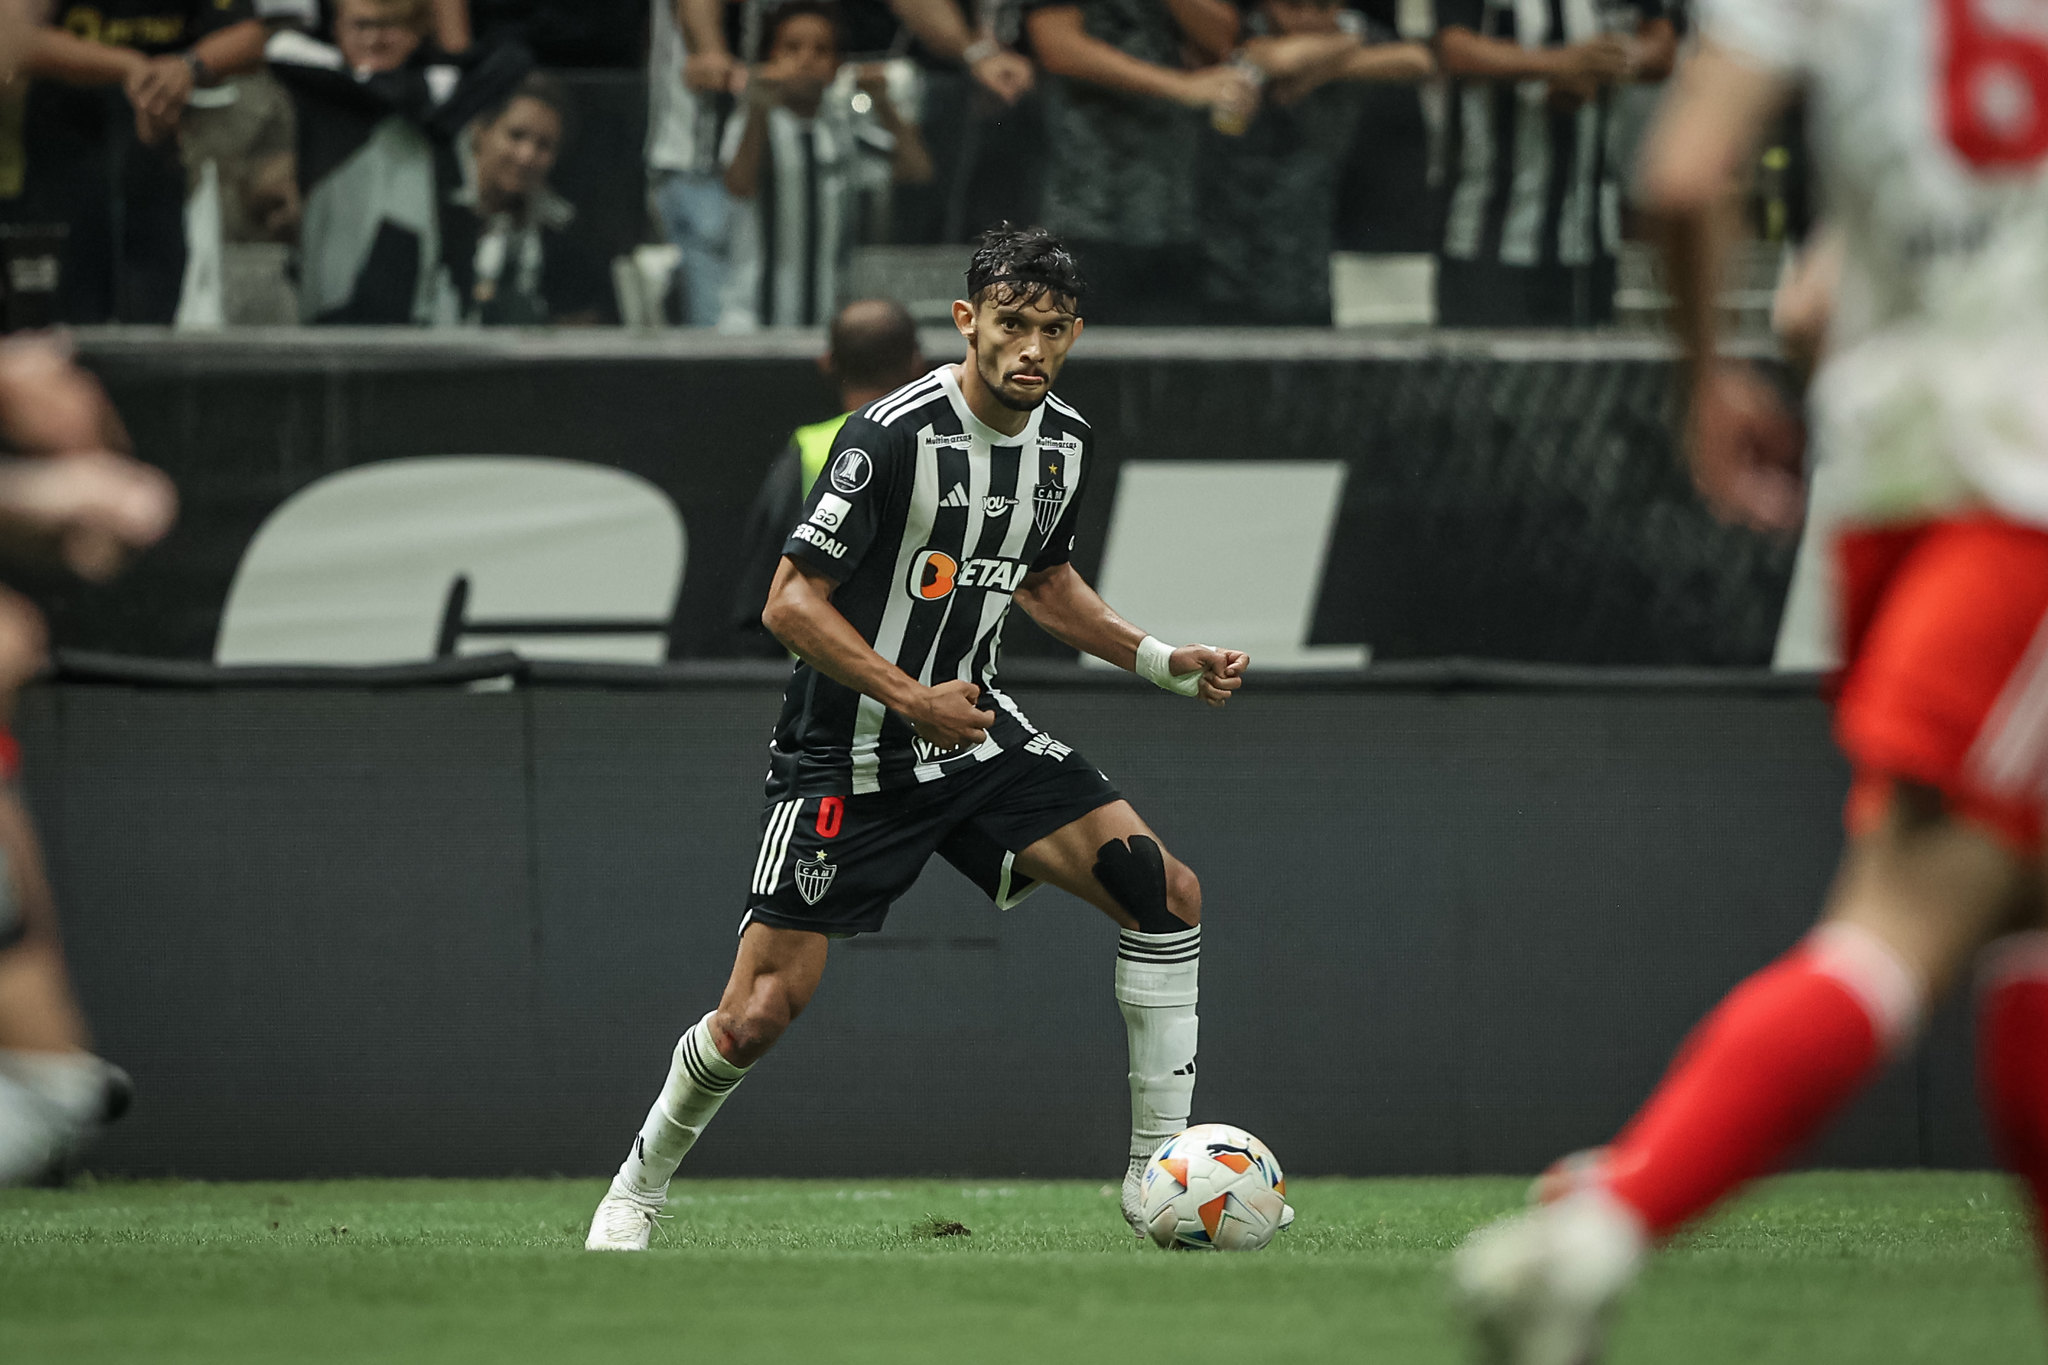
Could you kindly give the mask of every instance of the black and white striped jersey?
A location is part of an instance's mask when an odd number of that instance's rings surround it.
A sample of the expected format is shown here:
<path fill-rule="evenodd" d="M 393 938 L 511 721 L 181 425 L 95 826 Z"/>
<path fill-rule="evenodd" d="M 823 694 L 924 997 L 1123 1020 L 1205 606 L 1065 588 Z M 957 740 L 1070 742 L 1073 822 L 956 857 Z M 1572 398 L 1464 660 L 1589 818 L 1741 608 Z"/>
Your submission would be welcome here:
<path fill-rule="evenodd" d="M 899 716 L 799 661 L 793 672 L 775 733 L 769 786 L 771 797 L 861 794 L 926 783 L 1032 741 L 1038 732 L 996 684 L 1003 624 L 1014 592 L 1028 573 L 1065 563 L 1071 555 L 1092 440 L 1087 423 L 1058 397 L 1048 396 L 1016 437 L 984 426 L 969 410 L 951 366 L 943 366 L 848 418 L 782 552 L 838 580 L 832 603 L 881 655 L 927 686 L 954 678 L 978 683 L 996 714 L 985 744 L 937 753 Z"/>
<path fill-rule="evenodd" d="M 1615 255 L 1620 232 L 1620 179 L 1609 152 L 1611 91 L 1577 106 L 1555 103 L 1545 81 L 1452 80 L 1447 106 L 1442 255 L 1452 259 L 1521 267 L 1584 266 Z M 1437 31 L 1455 27 L 1531 49 L 1555 48 L 1586 41 L 1617 27 L 1633 31 L 1640 23 L 1666 17 L 1667 0 L 1434 0 Z"/>

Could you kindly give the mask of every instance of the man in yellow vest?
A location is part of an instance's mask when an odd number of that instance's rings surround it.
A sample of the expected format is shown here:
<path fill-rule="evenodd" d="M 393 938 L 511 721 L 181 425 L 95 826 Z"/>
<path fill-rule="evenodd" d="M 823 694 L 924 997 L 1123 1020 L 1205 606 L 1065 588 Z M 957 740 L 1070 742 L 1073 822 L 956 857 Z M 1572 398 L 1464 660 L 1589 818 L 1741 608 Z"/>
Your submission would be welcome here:
<path fill-rule="evenodd" d="M 780 658 L 785 652 L 761 624 L 761 613 L 789 531 L 801 518 L 801 509 L 830 452 L 832 442 L 850 414 L 922 376 L 929 367 L 922 353 L 913 318 L 894 300 L 858 300 L 842 308 L 830 324 L 828 352 L 818 360 L 819 369 L 837 384 L 842 412 L 832 419 L 796 428 L 786 448 L 769 467 L 748 518 L 732 615 L 734 653 Z"/>

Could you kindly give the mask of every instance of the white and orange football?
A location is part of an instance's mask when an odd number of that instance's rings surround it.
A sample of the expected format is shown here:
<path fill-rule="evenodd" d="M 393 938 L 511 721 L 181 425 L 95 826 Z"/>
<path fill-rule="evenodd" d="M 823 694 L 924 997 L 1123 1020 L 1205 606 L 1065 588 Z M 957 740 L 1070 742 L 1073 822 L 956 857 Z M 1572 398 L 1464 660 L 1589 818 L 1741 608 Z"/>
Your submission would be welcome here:
<path fill-rule="evenodd" d="M 1193 1126 L 1166 1140 L 1149 1159 L 1142 1178 L 1141 1208 L 1149 1236 L 1160 1247 L 1239 1251 L 1260 1249 L 1269 1243 L 1281 1225 L 1285 1207 L 1285 1179 L 1277 1159 L 1261 1140 L 1239 1127 L 1214 1123 Z"/>

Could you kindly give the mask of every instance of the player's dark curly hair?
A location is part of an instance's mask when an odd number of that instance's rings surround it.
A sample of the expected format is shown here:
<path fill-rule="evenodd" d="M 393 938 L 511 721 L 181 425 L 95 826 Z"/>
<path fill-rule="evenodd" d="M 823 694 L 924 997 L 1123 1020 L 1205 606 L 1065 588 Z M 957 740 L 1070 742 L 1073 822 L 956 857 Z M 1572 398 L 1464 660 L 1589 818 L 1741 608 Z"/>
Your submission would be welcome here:
<path fill-rule="evenodd" d="M 1005 221 L 983 232 L 966 273 L 967 301 L 978 305 L 992 290 L 998 303 L 1024 303 L 1047 294 L 1078 312 L 1087 287 L 1076 262 L 1059 238 L 1041 227 L 1018 228 Z"/>

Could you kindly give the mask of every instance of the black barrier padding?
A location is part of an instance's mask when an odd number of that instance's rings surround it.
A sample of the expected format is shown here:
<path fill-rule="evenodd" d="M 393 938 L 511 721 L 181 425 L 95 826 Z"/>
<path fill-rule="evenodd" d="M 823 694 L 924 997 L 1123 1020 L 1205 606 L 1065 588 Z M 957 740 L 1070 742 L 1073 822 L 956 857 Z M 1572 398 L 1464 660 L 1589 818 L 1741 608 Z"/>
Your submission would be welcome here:
<path fill-rule="evenodd" d="M 1183 337 L 1094 331 L 1061 380 L 1061 392 L 1093 421 L 1101 463 L 1082 517 L 1076 565 L 1097 572 L 1122 460 L 1342 460 L 1350 467 L 1309 642 L 1369 645 L 1380 660 L 1474 657 L 1574 664 L 1741 666 L 1769 660 L 1793 547 L 1713 522 L 1691 492 L 1672 447 L 1672 363 L 1660 347 L 1606 337 L 1359 339 L 1333 333 Z M 115 587 L 47 586 L 57 640 L 66 646 L 193 659 L 211 658 L 223 602 L 244 547 L 276 506 L 320 477 L 372 461 L 415 455 L 533 455 L 601 462 L 648 478 L 683 510 L 690 544 L 669 650 L 678 659 L 730 654 L 739 538 L 764 470 L 796 425 L 829 415 L 833 402 L 811 359 L 814 339 L 432 338 L 283 334 L 262 343 L 87 337 L 81 355 L 106 382 L 141 450 L 180 483 L 184 515 L 169 539 Z M 1005 632 L 1009 657 L 1072 658 L 1024 620 Z M 934 362 L 954 357 L 956 343 L 932 338 Z"/>
<path fill-rule="evenodd" d="M 136 1072 L 141 1098 L 99 1159 L 111 1171 L 223 1177 L 608 1171 L 659 1086 L 675 1036 L 718 998 L 754 857 L 774 688 L 738 680 L 665 689 L 164 690 L 69 683 L 31 689 L 21 722 L 79 980 L 107 1053 Z M 1074 686 L 1019 694 L 1034 719 L 1106 770 L 1205 888 L 1203 1036 L 1196 1117 L 1248 1124 L 1301 1173 L 1528 1171 L 1613 1133 L 1703 1008 L 1794 941 L 1814 915 L 1837 855 L 1844 774 L 1813 696 L 1675 691 L 1252 691 L 1220 713 L 1141 689 Z M 1128 1114 L 1121 1024 L 1111 995 L 1116 929 L 1100 914 L 1050 889 L 1001 914 L 949 868 L 935 863 L 876 936 L 839 944 L 813 1008 L 733 1099 L 690 1160 L 693 1173 L 1113 1177 L 1121 1170 Z M 1945 1021 L 1929 1050 L 1882 1083 L 1815 1155 L 1833 1164 L 1983 1165 L 1961 1025 Z"/>

